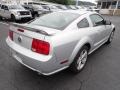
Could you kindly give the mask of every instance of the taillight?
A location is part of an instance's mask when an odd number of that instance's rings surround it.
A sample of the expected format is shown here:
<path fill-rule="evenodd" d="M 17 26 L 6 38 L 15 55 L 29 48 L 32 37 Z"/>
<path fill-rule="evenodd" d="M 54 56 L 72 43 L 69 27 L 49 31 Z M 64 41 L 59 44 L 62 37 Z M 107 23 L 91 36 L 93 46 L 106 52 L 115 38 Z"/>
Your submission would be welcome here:
<path fill-rule="evenodd" d="M 13 39 L 13 31 L 9 30 L 9 36 L 12 41 Z"/>
<path fill-rule="evenodd" d="M 50 44 L 47 42 L 36 39 L 33 39 L 32 44 L 32 51 L 34 51 L 34 52 L 46 55 L 48 55 L 50 50 Z"/>

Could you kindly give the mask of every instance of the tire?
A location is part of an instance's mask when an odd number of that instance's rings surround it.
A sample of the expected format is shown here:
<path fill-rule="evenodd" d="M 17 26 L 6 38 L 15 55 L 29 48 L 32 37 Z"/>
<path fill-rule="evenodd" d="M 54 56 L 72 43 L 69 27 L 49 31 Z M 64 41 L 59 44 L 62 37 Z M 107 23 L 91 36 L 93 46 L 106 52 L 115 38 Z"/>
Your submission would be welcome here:
<path fill-rule="evenodd" d="M 34 14 L 34 18 L 39 17 L 39 14 Z"/>
<path fill-rule="evenodd" d="M 106 44 L 110 44 L 112 42 L 114 35 L 114 31 L 112 31 L 107 42 L 106 43 Z"/>
<path fill-rule="evenodd" d="M 11 21 L 16 22 L 16 19 L 14 15 L 11 15 Z"/>
<path fill-rule="evenodd" d="M 0 20 L 2 20 L 2 17 L 0 15 Z"/>
<path fill-rule="evenodd" d="M 83 46 L 78 53 L 75 58 L 73 62 L 70 66 L 70 70 L 74 73 L 78 73 L 83 69 L 86 64 L 87 59 L 88 55 L 88 49 L 90 49 L 86 46 Z"/>

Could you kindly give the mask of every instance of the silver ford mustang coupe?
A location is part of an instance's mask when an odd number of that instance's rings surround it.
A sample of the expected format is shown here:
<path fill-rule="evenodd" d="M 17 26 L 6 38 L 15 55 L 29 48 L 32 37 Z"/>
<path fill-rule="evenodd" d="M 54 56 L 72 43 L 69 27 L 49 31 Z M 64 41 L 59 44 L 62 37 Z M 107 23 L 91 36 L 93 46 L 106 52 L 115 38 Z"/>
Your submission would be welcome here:
<path fill-rule="evenodd" d="M 75 72 L 73 73 L 78 73 L 82 70 L 85 65 L 87 60 L 87 56 L 97 49 L 102 45 L 105 43 L 109 44 L 112 40 L 114 35 L 115 30 L 115 26 L 109 21 L 104 19 L 101 15 L 95 12 L 83 11 L 75 11 L 69 10 L 67 11 L 62 11 L 50 13 L 42 16 L 38 18 L 37 19 L 25 24 L 14 24 L 10 26 L 9 35 L 6 40 L 7 44 L 10 48 L 11 55 L 18 61 L 22 64 L 31 69 L 43 75 L 50 75 L 60 71 L 69 67 L 71 71 Z"/>

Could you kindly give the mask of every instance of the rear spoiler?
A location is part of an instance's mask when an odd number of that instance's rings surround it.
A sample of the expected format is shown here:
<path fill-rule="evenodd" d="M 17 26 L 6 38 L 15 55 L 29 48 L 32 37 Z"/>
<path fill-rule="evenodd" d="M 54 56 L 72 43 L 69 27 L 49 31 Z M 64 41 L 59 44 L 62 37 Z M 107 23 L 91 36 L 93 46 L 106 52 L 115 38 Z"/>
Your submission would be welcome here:
<path fill-rule="evenodd" d="M 38 29 L 36 29 L 22 25 L 23 24 L 12 23 L 11 25 L 16 27 L 28 30 L 34 32 L 38 33 L 49 36 L 53 36 L 50 34 L 49 34 L 46 32 L 42 30 Z"/>

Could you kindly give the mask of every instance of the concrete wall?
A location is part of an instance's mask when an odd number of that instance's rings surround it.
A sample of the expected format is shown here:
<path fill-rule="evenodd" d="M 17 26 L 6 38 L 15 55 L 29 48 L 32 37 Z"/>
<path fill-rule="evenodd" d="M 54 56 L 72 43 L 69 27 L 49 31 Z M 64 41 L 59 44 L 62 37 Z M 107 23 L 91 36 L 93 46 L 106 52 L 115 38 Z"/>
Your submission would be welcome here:
<path fill-rule="evenodd" d="M 115 15 L 120 16 L 120 9 L 116 9 L 118 10 L 109 10 L 110 14 L 111 15 Z"/>
<path fill-rule="evenodd" d="M 102 14 L 109 14 L 110 13 L 108 9 L 101 9 L 99 13 Z"/>
<path fill-rule="evenodd" d="M 100 14 L 109 15 L 115 15 L 120 16 L 120 9 L 101 9 L 100 12 Z"/>

